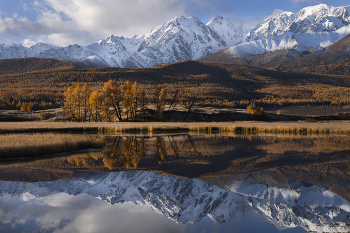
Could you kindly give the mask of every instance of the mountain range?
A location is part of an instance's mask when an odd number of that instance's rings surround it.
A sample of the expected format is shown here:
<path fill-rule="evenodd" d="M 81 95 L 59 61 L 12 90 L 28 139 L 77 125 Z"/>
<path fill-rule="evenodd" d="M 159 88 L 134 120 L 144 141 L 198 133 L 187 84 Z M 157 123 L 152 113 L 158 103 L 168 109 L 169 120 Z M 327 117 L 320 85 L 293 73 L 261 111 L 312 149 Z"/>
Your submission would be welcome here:
<path fill-rule="evenodd" d="M 210 217 L 212 221 L 220 223 L 251 220 L 258 221 L 271 222 L 278 230 L 299 226 L 308 231 L 327 232 L 340 232 L 349 231 L 348 220 L 348 215 L 350 211 L 350 203 L 341 197 L 333 193 L 323 186 L 318 186 L 302 183 L 290 183 L 290 188 L 279 188 L 256 182 L 249 176 L 246 180 L 230 182 L 225 185 L 225 189 L 218 187 L 197 179 L 189 179 L 172 176 L 159 175 L 152 172 L 128 171 L 129 172 L 102 173 L 83 172 L 67 179 L 48 182 L 27 183 L 0 181 L 0 196 L 20 196 L 28 192 L 38 198 L 58 193 L 66 193 L 70 195 L 87 194 L 105 201 L 111 204 L 129 202 L 138 205 L 149 205 L 155 211 L 178 223 L 197 223 L 206 216 Z"/>
<path fill-rule="evenodd" d="M 163 63 L 170 63 L 188 60 L 196 60 L 219 51 L 230 57 L 247 57 L 248 60 L 255 56 L 279 50 L 293 49 L 295 55 L 313 53 L 322 51 L 327 47 L 350 33 L 350 6 L 335 7 L 323 4 L 307 7 L 296 13 L 275 10 L 267 18 L 240 19 L 234 18 L 224 18 L 220 16 L 214 17 L 205 24 L 195 17 L 177 17 L 153 29 L 150 33 L 143 35 L 137 35 L 132 37 L 112 36 L 87 46 L 77 45 L 72 45 L 65 47 L 58 47 L 43 43 L 38 43 L 29 48 L 16 44 L 8 45 L 0 44 L 0 59 L 35 57 L 42 58 L 51 58 L 70 61 L 81 67 L 115 67 L 130 68 L 151 67 Z"/>

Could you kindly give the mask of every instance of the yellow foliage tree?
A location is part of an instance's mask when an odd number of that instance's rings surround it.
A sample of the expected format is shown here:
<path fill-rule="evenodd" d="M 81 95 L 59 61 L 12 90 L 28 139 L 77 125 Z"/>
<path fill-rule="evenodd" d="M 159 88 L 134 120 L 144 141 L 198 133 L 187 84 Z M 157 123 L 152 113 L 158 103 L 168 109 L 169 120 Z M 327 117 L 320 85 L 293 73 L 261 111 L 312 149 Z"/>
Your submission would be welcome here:
<path fill-rule="evenodd" d="M 138 109 L 140 105 L 141 94 L 141 90 L 137 82 L 135 81 L 131 88 L 131 106 L 130 111 L 131 109 L 131 117 L 133 120 L 137 120 L 137 115 Z"/>
<path fill-rule="evenodd" d="M 167 93 L 165 89 L 160 85 L 158 85 L 153 94 L 155 106 L 155 119 L 156 121 L 161 120 L 162 116 L 163 110 L 167 96 Z"/>
<path fill-rule="evenodd" d="M 131 113 L 132 99 L 132 92 L 131 90 L 132 86 L 130 82 L 128 81 L 126 81 L 123 87 L 124 97 L 123 102 L 125 110 L 126 118 L 127 122 L 129 119 L 129 114 Z"/>
<path fill-rule="evenodd" d="M 143 121 L 145 121 L 146 111 L 148 103 L 148 99 L 145 91 L 143 90 L 141 91 L 140 100 L 140 112 L 142 113 L 142 117 Z"/>
<path fill-rule="evenodd" d="M 85 83 L 82 89 L 82 101 L 83 111 L 83 115 L 82 119 L 85 121 L 88 118 L 90 122 L 91 114 L 90 101 L 91 89 L 89 85 Z"/>
<path fill-rule="evenodd" d="M 90 94 L 90 99 L 89 103 L 92 110 L 92 117 L 95 122 L 100 121 L 101 115 L 100 117 L 101 109 L 101 101 L 100 96 L 98 90 L 95 91 Z"/>
<path fill-rule="evenodd" d="M 74 89 L 73 95 L 74 101 L 74 107 L 75 105 L 74 113 L 75 117 L 77 120 L 78 121 L 82 121 L 83 116 L 82 112 L 83 102 L 83 95 L 82 88 L 79 83 Z"/>
<path fill-rule="evenodd" d="M 71 120 L 76 120 L 74 113 L 75 104 L 74 97 L 74 89 L 72 85 L 71 87 L 69 87 L 67 91 L 64 95 L 65 95 L 64 104 L 63 108 L 62 106 L 63 113 L 65 118 Z"/>
<path fill-rule="evenodd" d="M 119 121 L 122 121 L 122 114 L 123 110 L 122 109 L 123 97 L 120 85 L 115 81 L 111 80 L 104 84 L 103 90 L 104 106 L 108 107 L 109 108 L 113 108 L 115 116 L 117 117 Z"/>

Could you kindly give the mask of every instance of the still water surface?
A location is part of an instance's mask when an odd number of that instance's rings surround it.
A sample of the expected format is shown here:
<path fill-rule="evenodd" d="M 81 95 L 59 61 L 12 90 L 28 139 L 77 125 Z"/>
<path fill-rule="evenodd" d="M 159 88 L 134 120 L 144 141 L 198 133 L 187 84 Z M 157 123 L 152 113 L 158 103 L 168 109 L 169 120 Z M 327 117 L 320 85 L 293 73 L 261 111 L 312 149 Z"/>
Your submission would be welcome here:
<path fill-rule="evenodd" d="M 106 146 L 102 151 L 94 151 L 54 157 L 3 163 L 0 167 L 0 223 L 0 232 L 175 232 L 304 232 L 308 231 L 339 232 L 350 232 L 350 138 L 346 136 L 266 135 L 182 135 L 131 135 L 109 136 L 105 138 Z"/>

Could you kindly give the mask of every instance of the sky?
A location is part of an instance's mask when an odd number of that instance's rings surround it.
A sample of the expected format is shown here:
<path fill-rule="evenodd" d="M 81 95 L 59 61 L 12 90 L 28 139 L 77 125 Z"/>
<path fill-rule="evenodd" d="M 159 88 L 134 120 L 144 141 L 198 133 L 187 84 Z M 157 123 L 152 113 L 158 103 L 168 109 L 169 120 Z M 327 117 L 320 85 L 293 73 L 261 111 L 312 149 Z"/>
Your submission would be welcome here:
<path fill-rule="evenodd" d="M 307 6 L 325 3 L 333 6 L 350 5 L 349 0 L 225 0 L 0 0 L 0 43 L 10 44 L 19 43 L 28 47 L 38 42 L 42 42 L 58 46 L 67 46 L 73 44 L 88 45 L 112 35 L 126 37 L 148 33 L 154 28 L 176 17 L 185 16 L 197 16 L 204 24 L 213 16 L 220 15 L 224 17 L 244 18 L 267 17 L 273 10 L 278 9 L 295 13 Z"/>

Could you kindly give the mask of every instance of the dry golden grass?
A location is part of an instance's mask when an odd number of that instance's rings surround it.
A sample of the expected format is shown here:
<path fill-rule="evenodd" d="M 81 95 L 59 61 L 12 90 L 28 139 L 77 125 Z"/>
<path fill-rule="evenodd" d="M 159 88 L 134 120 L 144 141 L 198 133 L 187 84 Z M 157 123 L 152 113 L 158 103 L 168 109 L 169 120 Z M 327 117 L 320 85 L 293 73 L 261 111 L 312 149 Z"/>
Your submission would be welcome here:
<path fill-rule="evenodd" d="M 329 134 L 333 133 L 350 134 L 350 121 L 334 121 L 312 122 L 303 121 L 295 122 L 269 122 L 247 121 L 245 122 L 202 122 L 200 123 L 164 122 L 94 122 L 90 123 L 86 122 L 82 123 L 70 122 L 71 123 L 55 122 L 0 122 L 0 133 L 24 133 L 47 132 L 59 132 L 63 133 L 76 132 L 84 132 L 110 134 L 129 133 L 143 133 L 166 132 L 181 132 L 204 133 L 220 132 L 221 133 L 256 133 L 260 132 L 264 133 L 309 134 Z"/>
<path fill-rule="evenodd" d="M 103 146 L 102 140 L 98 138 L 93 136 L 82 135 L 62 134 L 58 134 L 49 133 L 45 134 L 10 134 L 0 135 L 0 158 L 19 157 L 36 156 L 46 154 L 59 153 L 79 150 L 81 149 L 101 147 Z"/>

